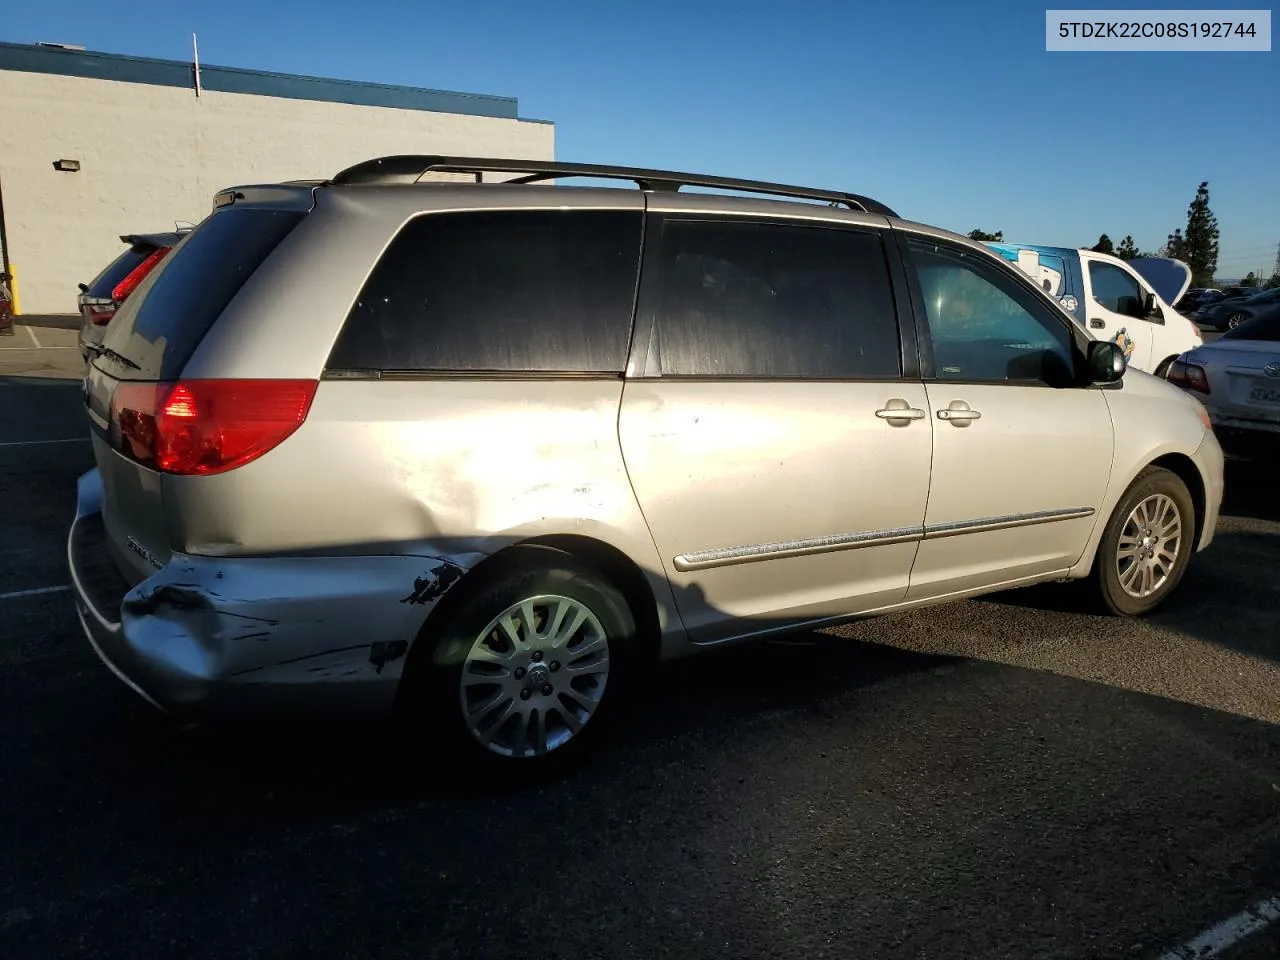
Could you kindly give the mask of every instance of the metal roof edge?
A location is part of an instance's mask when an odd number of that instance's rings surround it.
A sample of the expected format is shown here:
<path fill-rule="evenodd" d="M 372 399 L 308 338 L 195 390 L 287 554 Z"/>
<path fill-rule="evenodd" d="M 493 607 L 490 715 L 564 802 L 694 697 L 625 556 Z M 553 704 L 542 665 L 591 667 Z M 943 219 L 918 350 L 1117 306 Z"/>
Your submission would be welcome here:
<path fill-rule="evenodd" d="M 518 120 L 518 98 L 282 73 L 201 63 L 200 72 L 201 89 L 210 91 L 456 114 L 503 119 Z M 193 62 L 6 42 L 0 42 L 0 70 L 49 74 L 194 89 L 195 74 Z"/>

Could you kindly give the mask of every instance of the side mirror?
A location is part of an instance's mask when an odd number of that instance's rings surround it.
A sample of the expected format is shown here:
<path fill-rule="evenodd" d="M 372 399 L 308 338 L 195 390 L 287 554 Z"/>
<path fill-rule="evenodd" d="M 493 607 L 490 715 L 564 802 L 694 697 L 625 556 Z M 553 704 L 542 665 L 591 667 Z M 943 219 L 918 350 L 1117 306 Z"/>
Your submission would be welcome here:
<path fill-rule="evenodd" d="M 1122 378 L 1128 366 L 1123 350 L 1113 341 L 1091 341 L 1088 346 L 1086 357 L 1086 366 L 1089 382 L 1097 384 L 1115 383 Z"/>

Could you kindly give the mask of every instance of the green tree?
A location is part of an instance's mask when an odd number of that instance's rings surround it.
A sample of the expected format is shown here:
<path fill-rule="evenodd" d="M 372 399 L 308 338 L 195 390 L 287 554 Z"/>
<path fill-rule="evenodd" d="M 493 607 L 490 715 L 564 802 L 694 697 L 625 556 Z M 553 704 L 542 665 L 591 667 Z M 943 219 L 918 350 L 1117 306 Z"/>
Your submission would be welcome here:
<path fill-rule="evenodd" d="M 1090 249 L 1095 252 L 1112 255 L 1116 252 L 1112 242 L 1107 234 L 1103 233 L 1095 245 Z"/>
<path fill-rule="evenodd" d="M 1259 286 L 1259 280 L 1253 271 L 1250 271 L 1241 282 L 1241 286 L 1246 287 L 1255 287 Z"/>
<path fill-rule="evenodd" d="M 980 229 L 975 229 L 970 231 L 968 235 L 970 239 L 981 242 L 1003 242 L 1003 231 L 997 231 L 993 233 L 988 233 Z"/>
<path fill-rule="evenodd" d="M 1121 259 L 1126 260 L 1134 259 L 1140 256 L 1140 252 L 1137 247 L 1135 242 L 1131 235 L 1126 235 L 1121 242 L 1118 248 L 1116 248 L 1115 255 Z"/>
<path fill-rule="evenodd" d="M 1184 260 L 1186 255 L 1186 243 L 1180 228 L 1174 230 L 1168 237 L 1166 243 L 1158 254 L 1163 257 Z M 1193 277 L 1193 285 L 1197 285 L 1196 281 Z M 1205 284 L 1197 284 L 1202 286 Z"/>
<path fill-rule="evenodd" d="M 1280 270 L 1277 270 L 1271 277 L 1266 285 L 1268 289 L 1280 287 Z"/>
<path fill-rule="evenodd" d="M 1195 197 L 1188 207 L 1187 222 L 1183 238 L 1184 244 L 1182 258 L 1192 270 L 1192 285 L 1205 286 L 1212 282 L 1218 264 L 1220 232 L 1217 221 L 1210 208 L 1208 182 L 1199 183 Z"/>

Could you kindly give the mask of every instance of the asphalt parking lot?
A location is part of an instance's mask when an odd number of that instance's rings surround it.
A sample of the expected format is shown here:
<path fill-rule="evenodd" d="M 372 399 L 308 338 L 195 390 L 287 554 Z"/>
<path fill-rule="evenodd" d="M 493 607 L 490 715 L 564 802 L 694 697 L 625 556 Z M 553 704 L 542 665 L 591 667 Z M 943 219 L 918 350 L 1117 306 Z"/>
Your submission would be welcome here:
<path fill-rule="evenodd" d="M 1218 541 L 1194 561 L 1177 596 L 1150 620 L 1121 622 L 1087 614 L 1069 589 L 1040 588 L 807 634 L 671 665 L 656 678 L 650 715 L 638 715 L 579 772 L 559 783 L 488 793 L 455 782 L 444 769 L 412 774 L 406 756 L 430 746 L 365 728 L 222 731 L 175 726 L 110 677 L 81 638 L 65 583 L 64 542 L 77 476 L 92 465 L 79 404 L 73 331 L 36 325 L 0 341 L 0 957 L 303 957 L 1062 958 L 1218 956 L 1237 959 L 1280 956 L 1280 883 L 1280 509 L 1273 462 L 1232 460 Z"/>

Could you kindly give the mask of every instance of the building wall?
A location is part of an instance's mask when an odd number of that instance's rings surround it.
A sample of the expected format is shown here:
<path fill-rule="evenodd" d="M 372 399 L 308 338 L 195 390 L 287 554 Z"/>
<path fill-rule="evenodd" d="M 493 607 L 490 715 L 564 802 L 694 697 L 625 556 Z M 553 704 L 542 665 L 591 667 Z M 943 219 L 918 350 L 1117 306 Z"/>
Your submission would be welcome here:
<path fill-rule="evenodd" d="M 214 192 L 230 185 L 266 181 L 325 178 L 354 163 L 380 155 L 414 153 L 554 159 L 554 125 L 542 122 L 204 90 L 197 98 L 194 89 L 0 69 L 0 126 L 0 181 L 9 258 L 16 267 L 23 313 L 74 313 L 78 282 L 88 283 L 122 248 L 120 234 L 172 230 L 176 220 L 198 222 L 209 213 Z M 79 172 L 55 171 L 52 163 L 61 158 L 79 160 Z"/>

